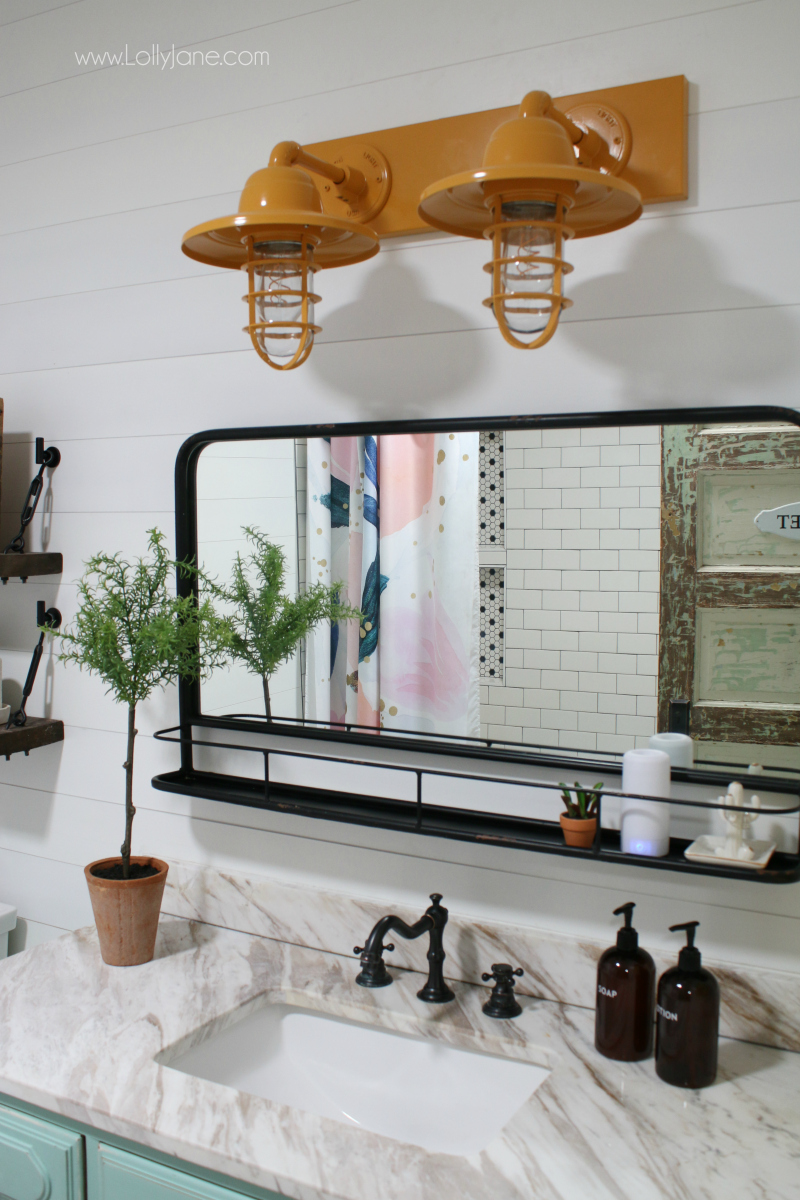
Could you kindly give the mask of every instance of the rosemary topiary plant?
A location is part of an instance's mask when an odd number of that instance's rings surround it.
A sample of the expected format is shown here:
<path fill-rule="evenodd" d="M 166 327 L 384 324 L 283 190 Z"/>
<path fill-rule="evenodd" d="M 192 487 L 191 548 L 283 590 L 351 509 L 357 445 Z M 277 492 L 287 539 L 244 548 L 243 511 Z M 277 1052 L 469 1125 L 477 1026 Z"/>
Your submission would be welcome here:
<path fill-rule="evenodd" d="M 339 585 L 312 584 L 293 598 L 284 592 L 286 559 L 285 552 L 257 529 L 249 526 L 242 529 L 254 549 L 244 560 L 238 552 L 234 561 L 230 584 L 223 585 L 199 572 L 204 592 L 227 606 L 229 612 L 224 619 L 228 624 L 227 651 L 230 658 L 243 662 L 262 682 L 266 718 L 272 720 L 269 680 L 279 665 L 292 657 L 301 641 L 321 622 L 363 618 L 361 611 L 339 601 Z"/>
<path fill-rule="evenodd" d="M 101 678 L 116 702 L 128 706 L 127 738 L 125 839 L 121 847 L 122 878 L 131 878 L 131 837 L 134 814 L 133 795 L 134 742 L 136 737 L 136 707 L 156 690 L 180 678 L 196 679 L 224 659 L 225 625 L 207 599 L 198 603 L 194 596 L 177 597 L 168 583 L 177 564 L 170 559 L 160 530 L 148 530 L 150 556 L 129 561 L 116 554 L 99 553 L 91 558 L 78 585 L 79 606 L 72 626 L 55 634 L 63 641 L 59 661 L 72 662 Z"/>

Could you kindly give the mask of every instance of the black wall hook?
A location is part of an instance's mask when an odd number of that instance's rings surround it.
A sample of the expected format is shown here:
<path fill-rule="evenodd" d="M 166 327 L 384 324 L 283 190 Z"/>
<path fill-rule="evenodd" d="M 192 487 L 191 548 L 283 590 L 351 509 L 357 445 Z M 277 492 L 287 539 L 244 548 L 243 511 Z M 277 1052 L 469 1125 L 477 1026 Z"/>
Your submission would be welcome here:
<path fill-rule="evenodd" d="M 45 608 L 45 601 L 39 600 L 37 603 L 37 626 L 41 629 L 53 630 L 59 628 L 62 622 L 62 616 L 59 610 L 55 607 Z"/>
<path fill-rule="evenodd" d="M 35 440 L 35 461 L 36 465 L 43 465 L 44 467 L 53 469 L 59 465 L 61 460 L 61 453 L 54 445 L 45 449 L 44 444 L 44 438 L 38 437 Z"/>

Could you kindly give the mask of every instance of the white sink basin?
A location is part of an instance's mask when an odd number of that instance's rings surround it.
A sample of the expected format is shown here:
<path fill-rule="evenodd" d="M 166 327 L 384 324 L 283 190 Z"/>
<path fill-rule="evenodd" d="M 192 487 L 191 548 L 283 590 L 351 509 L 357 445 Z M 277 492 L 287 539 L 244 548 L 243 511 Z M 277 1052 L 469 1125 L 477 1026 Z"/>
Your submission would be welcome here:
<path fill-rule="evenodd" d="M 547 1069 L 525 1062 L 466 1050 L 278 1003 L 268 1006 L 168 1063 L 172 1068 L 255 1095 L 438 1152 L 462 1155 L 477 1153 L 490 1143 L 548 1075 Z"/>

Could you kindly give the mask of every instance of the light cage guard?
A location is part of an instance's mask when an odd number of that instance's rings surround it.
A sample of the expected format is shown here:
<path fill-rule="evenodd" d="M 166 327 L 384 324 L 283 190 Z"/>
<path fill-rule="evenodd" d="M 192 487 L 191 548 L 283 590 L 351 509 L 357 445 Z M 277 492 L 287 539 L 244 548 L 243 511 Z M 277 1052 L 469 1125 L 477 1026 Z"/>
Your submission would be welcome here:
<path fill-rule="evenodd" d="M 574 236 L 574 230 L 565 224 L 565 218 L 572 204 L 572 198 L 558 193 L 555 198 L 556 215 L 554 220 L 530 219 L 502 219 L 502 205 L 511 198 L 498 193 L 493 199 L 492 206 L 493 221 L 484 229 L 484 236 L 492 241 L 493 251 L 492 260 L 483 267 L 492 276 L 491 295 L 482 303 L 493 310 L 501 333 L 508 344 L 520 349 L 535 349 L 549 341 L 555 333 L 562 310 L 572 306 L 572 302 L 563 295 L 563 277 L 572 272 L 573 266 L 563 259 L 563 241 Z M 552 232 L 555 251 L 553 258 L 533 253 L 528 255 L 517 254 L 512 257 L 503 257 L 503 235 L 513 228 L 540 228 Z M 552 288 L 549 292 L 529 291 L 508 291 L 504 289 L 502 277 L 504 266 L 512 263 L 527 263 L 532 268 L 546 264 L 554 267 Z M 549 305 L 550 311 L 546 325 L 538 337 L 529 342 L 521 341 L 509 327 L 508 313 L 529 311 L 526 304 L 531 301 Z"/>
<path fill-rule="evenodd" d="M 276 370 L 290 370 L 305 362 L 313 348 L 314 335 L 322 329 L 313 323 L 313 305 L 322 299 L 308 288 L 318 267 L 313 261 L 313 244 L 305 233 L 292 230 L 285 238 L 301 246 L 299 257 L 290 258 L 285 255 L 257 253 L 252 235 L 247 237 L 247 261 L 241 265 L 248 275 L 249 291 L 243 298 L 248 305 L 249 324 L 243 330 L 250 335 L 252 344 L 261 359 Z M 296 352 L 285 362 L 277 362 L 271 357 L 266 344 L 267 340 L 298 339 Z M 289 275 L 300 279 L 300 289 L 284 287 L 265 287 L 265 277 Z M 269 310 L 279 311 L 300 308 L 300 320 L 266 320 Z"/>

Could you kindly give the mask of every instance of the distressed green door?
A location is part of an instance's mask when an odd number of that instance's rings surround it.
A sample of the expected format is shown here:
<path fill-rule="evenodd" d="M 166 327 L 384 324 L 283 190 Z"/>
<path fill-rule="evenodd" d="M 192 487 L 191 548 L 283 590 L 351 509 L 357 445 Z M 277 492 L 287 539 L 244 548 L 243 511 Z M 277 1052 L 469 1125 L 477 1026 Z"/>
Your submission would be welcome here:
<path fill-rule="evenodd" d="M 799 744 L 800 734 L 800 540 L 761 530 L 753 522 L 759 511 L 800 503 L 800 427 L 766 424 L 762 426 L 664 426 L 662 433 L 662 534 L 658 729 L 668 729 L 670 700 L 691 701 L 690 732 L 694 738 L 723 742 Z"/>

